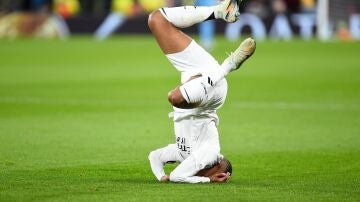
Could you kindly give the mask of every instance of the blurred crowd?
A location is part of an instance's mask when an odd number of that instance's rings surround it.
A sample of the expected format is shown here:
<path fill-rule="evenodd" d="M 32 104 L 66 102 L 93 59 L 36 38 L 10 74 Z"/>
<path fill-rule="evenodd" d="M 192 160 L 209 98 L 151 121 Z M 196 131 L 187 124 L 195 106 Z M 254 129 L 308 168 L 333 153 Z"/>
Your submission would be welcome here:
<path fill-rule="evenodd" d="M 66 17 L 77 15 L 97 15 L 95 16 L 103 15 L 109 12 L 113 9 L 117 9 L 123 12 L 128 12 L 136 9 L 137 5 L 141 4 L 145 8 L 149 9 L 158 5 L 161 5 L 165 2 L 162 0 L 0 0 L 0 12 L 26 11 L 35 12 L 52 12 L 50 11 L 58 12 Z"/>
<path fill-rule="evenodd" d="M 105 15 L 113 10 L 117 10 L 129 14 L 133 12 L 147 12 L 158 7 L 163 5 L 176 6 L 188 4 L 192 5 L 196 4 L 196 0 L 192 1 L 193 0 L 0 0 L 0 13 L 4 13 L 18 11 L 43 12 L 48 12 L 55 11 L 61 13 L 65 17 L 69 17 L 75 15 Z M 265 17 L 274 12 L 313 12 L 315 8 L 316 0 L 246 0 L 243 3 L 243 10 Z"/>
<path fill-rule="evenodd" d="M 56 37 L 64 38 L 68 36 L 70 32 L 68 26 L 69 20 L 80 18 L 102 19 L 103 21 L 94 32 L 96 38 L 102 40 L 106 38 L 116 31 L 128 20 L 135 17 L 141 16 L 145 17 L 145 14 L 164 6 L 178 6 L 185 5 L 208 6 L 217 4 L 219 0 L 0 0 L 0 37 L 36 36 L 53 38 Z M 244 15 L 240 18 L 240 22 L 225 30 L 229 38 L 237 38 L 243 27 L 250 27 L 253 35 L 259 39 L 265 39 L 269 34 L 272 38 L 289 39 L 293 38 L 293 32 L 297 32 L 301 37 L 306 39 L 312 37 L 316 23 L 316 7 L 319 0 L 244 0 L 241 7 L 241 11 Z M 356 15 L 351 16 L 349 22 L 347 22 L 350 13 L 358 14 L 360 11 L 360 1 L 356 0 L 328 0 L 336 3 L 338 7 L 346 5 L 346 8 L 342 8 L 343 17 L 339 16 L 343 20 L 342 28 L 352 23 L 356 33 L 360 32 L 357 25 L 360 18 Z M 215 31 L 214 22 L 206 22 L 200 26 L 200 34 L 203 45 L 210 47 L 212 46 L 212 39 Z"/>

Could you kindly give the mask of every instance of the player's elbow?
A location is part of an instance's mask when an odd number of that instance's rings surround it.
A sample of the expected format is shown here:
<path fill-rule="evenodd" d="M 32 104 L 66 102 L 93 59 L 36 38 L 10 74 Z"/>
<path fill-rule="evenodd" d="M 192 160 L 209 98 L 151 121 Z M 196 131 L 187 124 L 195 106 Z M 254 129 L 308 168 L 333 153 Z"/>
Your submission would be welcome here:
<path fill-rule="evenodd" d="M 153 155 L 153 151 L 151 152 L 150 152 L 148 156 L 148 160 L 151 161 L 152 158 L 154 154 Z"/>
<path fill-rule="evenodd" d="M 149 153 L 148 158 L 150 162 L 154 162 L 158 157 L 157 152 L 155 151 L 153 151 Z"/>
<path fill-rule="evenodd" d="M 169 22 L 163 15 L 159 10 L 156 10 L 151 13 L 148 18 L 148 25 L 151 31 L 154 32 L 159 31 L 163 31 L 165 27 L 169 25 Z"/>

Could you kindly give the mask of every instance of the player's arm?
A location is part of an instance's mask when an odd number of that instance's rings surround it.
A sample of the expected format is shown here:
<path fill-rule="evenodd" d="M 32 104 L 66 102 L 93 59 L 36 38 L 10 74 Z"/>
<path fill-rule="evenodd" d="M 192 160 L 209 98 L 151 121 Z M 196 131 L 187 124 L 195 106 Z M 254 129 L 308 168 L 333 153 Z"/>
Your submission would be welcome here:
<path fill-rule="evenodd" d="M 193 176 L 189 177 L 171 177 L 167 175 L 166 175 L 162 177 L 160 181 L 163 182 L 170 182 L 181 183 L 207 183 L 211 182 L 211 179 L 208 177 Z"/>
<path fill-rule="evenodd" d="M 232 171 L 232 167 L 230 161 L 224 158 L 220 161 L 220 162 L 216 164 L 209 168 L 205 168 L 199 171 L 194 175 L 196 176 L 186 176 L 186 172 L 177 172 L 176 174 L 172 174 L 172 176 L 165 176 L 160 180 L 164 182 L 170 181 L 174 182 L 195 183 L 202 183 L 213 182 L 222 183 L 226 182 L 230 179 Z"/>
<path fill-rule="evenodd" d="M 211 182 L 222 183 L 227 182 L 230 178 L 230 173 L 216 173 L 211 176 L 207 177 L 199 176 L 193 176 L 184 178 L 174 179 L 170 180 L 170 177 L 166 175 L 162 177 L 160 181 L 163 182 L 167 182 L 171 181 L 175 182 L 192 183 L 206 183 Z"/>
<path fill-rule="evenodd" d="M 148 157 L 148 158 L 150 162 L 151 169 L 153 173 L 160 182 L 162 178 L 162 177 L 166 175 L 163 168 L 165 164 L 170 162 L 174 162 L 178 161 L 177 157 L 176 156 L 178 148 L 177 147 L 175 144 L 171 144 L 167 146 L 166 147 L 155 150 L 151 152 L 150 153 Z"/>
<path fill-rule="evenodd" d="M 216 173 L 208 177 L 198 176 L 194 176 L 185 178 L 184 182 L 187 183 L 209 183 L 207 182 L 222 183 L 227 182 L 230 178 L 230 173 Z"/>
<path fill-rule="evenodd" d="M 210 178 L 210 182 L 215 182 L 222 183 L 227 182 L 230 178 L 231 174 L 229 173 L 215 173 L 215 174 L 209 177 Z"/>
<path fill-rule="evenodd" d="M 166 162 L 163 162 L 160 157 L 161 154 L 160 151 L 157 150 L 150 153 L 148 157 L 150 162 L 151 169 L 153 173 L 159 181 L 162 181 L 162 177 L 165 176 L 165 173 L 163 168 Z"/>

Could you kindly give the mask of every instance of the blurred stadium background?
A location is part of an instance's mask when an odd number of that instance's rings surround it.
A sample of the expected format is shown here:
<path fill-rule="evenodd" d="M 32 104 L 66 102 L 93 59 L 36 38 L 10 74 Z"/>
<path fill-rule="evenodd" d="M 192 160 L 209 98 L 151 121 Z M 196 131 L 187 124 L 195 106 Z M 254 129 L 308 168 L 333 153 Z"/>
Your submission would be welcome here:
<path fill-rule="evenodd" d="M 146 22 L 146 14 L 162 6 L 199 5 L 208 5 L 215 4 L 216 0 L 183 1 L 179 0 L 94 0 L 0 0 L 0 37 L 36 36 L 41 37 L 67 37 L 72 34 L 85 33 L 94 33 L 98 31 L 98 38 L 105 38 L 113 32 L 120 33 L 148 33 Z M 250 33 L 259 40 L 269 38 L 289 40 L 296 36 L 306 40 L 317 36 L 324 40 L 336 38 L 342 40 L 360 40 L 360 2 L 355 0 L 280 0 L 249 0 L 243 2 L 241 11 L 243 15 L 239 22 L 229 25 L 219 22 L 215 26 L 216 33 L 225 33 L 228 39 L 232 40 L 236 39 L 243 33 Z M 98 28 L 103 25 L 102 31 Z"/>
<path fill-rule="evenodd" d="M 179 75 L 166 59 L 147 29 L 147 13 L 164 5 L 172 6 L 188 4 L 201 5 L 213 5 L 216 1 L 106 0 L 0 0 L 0 201 L 250 201 L 360 201 L 359 187 L 360 181 L 360 42 L 360 0 L 244 0 L 241 9 L 242 13 L 240 21 L 228 25 L 222 22 L 209 22 L 186 30 L 220 61 L 226 58 L 226 53 L 234 50 L 245 36 L 253 36 L 258 40 L 257 52 L 241 69 L 228 76 L 229 89 L 227 102 L 219 112 L 222 153 L 232 161 L 234 173 L 230 182 L 224 185 L 205 184 L 201 185 L 158 184 L 150 170 L 147 158 L 148 152 L 174 141 L 172 123 L 166 115 L 172 110 L 166 99 L 167 92 L 179 83 Z M 167 172 L 175 166 L 166 166 Z"/>

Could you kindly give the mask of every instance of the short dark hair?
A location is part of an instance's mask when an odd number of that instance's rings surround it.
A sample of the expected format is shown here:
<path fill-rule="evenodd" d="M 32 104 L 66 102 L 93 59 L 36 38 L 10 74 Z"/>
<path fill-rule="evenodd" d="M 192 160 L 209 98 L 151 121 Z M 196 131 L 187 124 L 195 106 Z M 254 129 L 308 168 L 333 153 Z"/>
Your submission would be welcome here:
<path fill-rule="evenodd" d="M 228 173 L 232 174 L 232 167 L 231 163 L 228 159 L 224 158 L 222 160 L 223 164 L 224 162 L 225 169 L 225 173 L 230 172 Z"/>
<path fill-rule="evenodd" d="M 218 162 L 210 167 L 210 166 L 203 169 L 197 172 L 195 175 L 198 176 L 208 177 L 215 174 L 216 173 L 228 173 L 232 174 L 232 166 L 229 160 L 225 158 L 224 158 L 219 161 L 221 162 Z"/>

